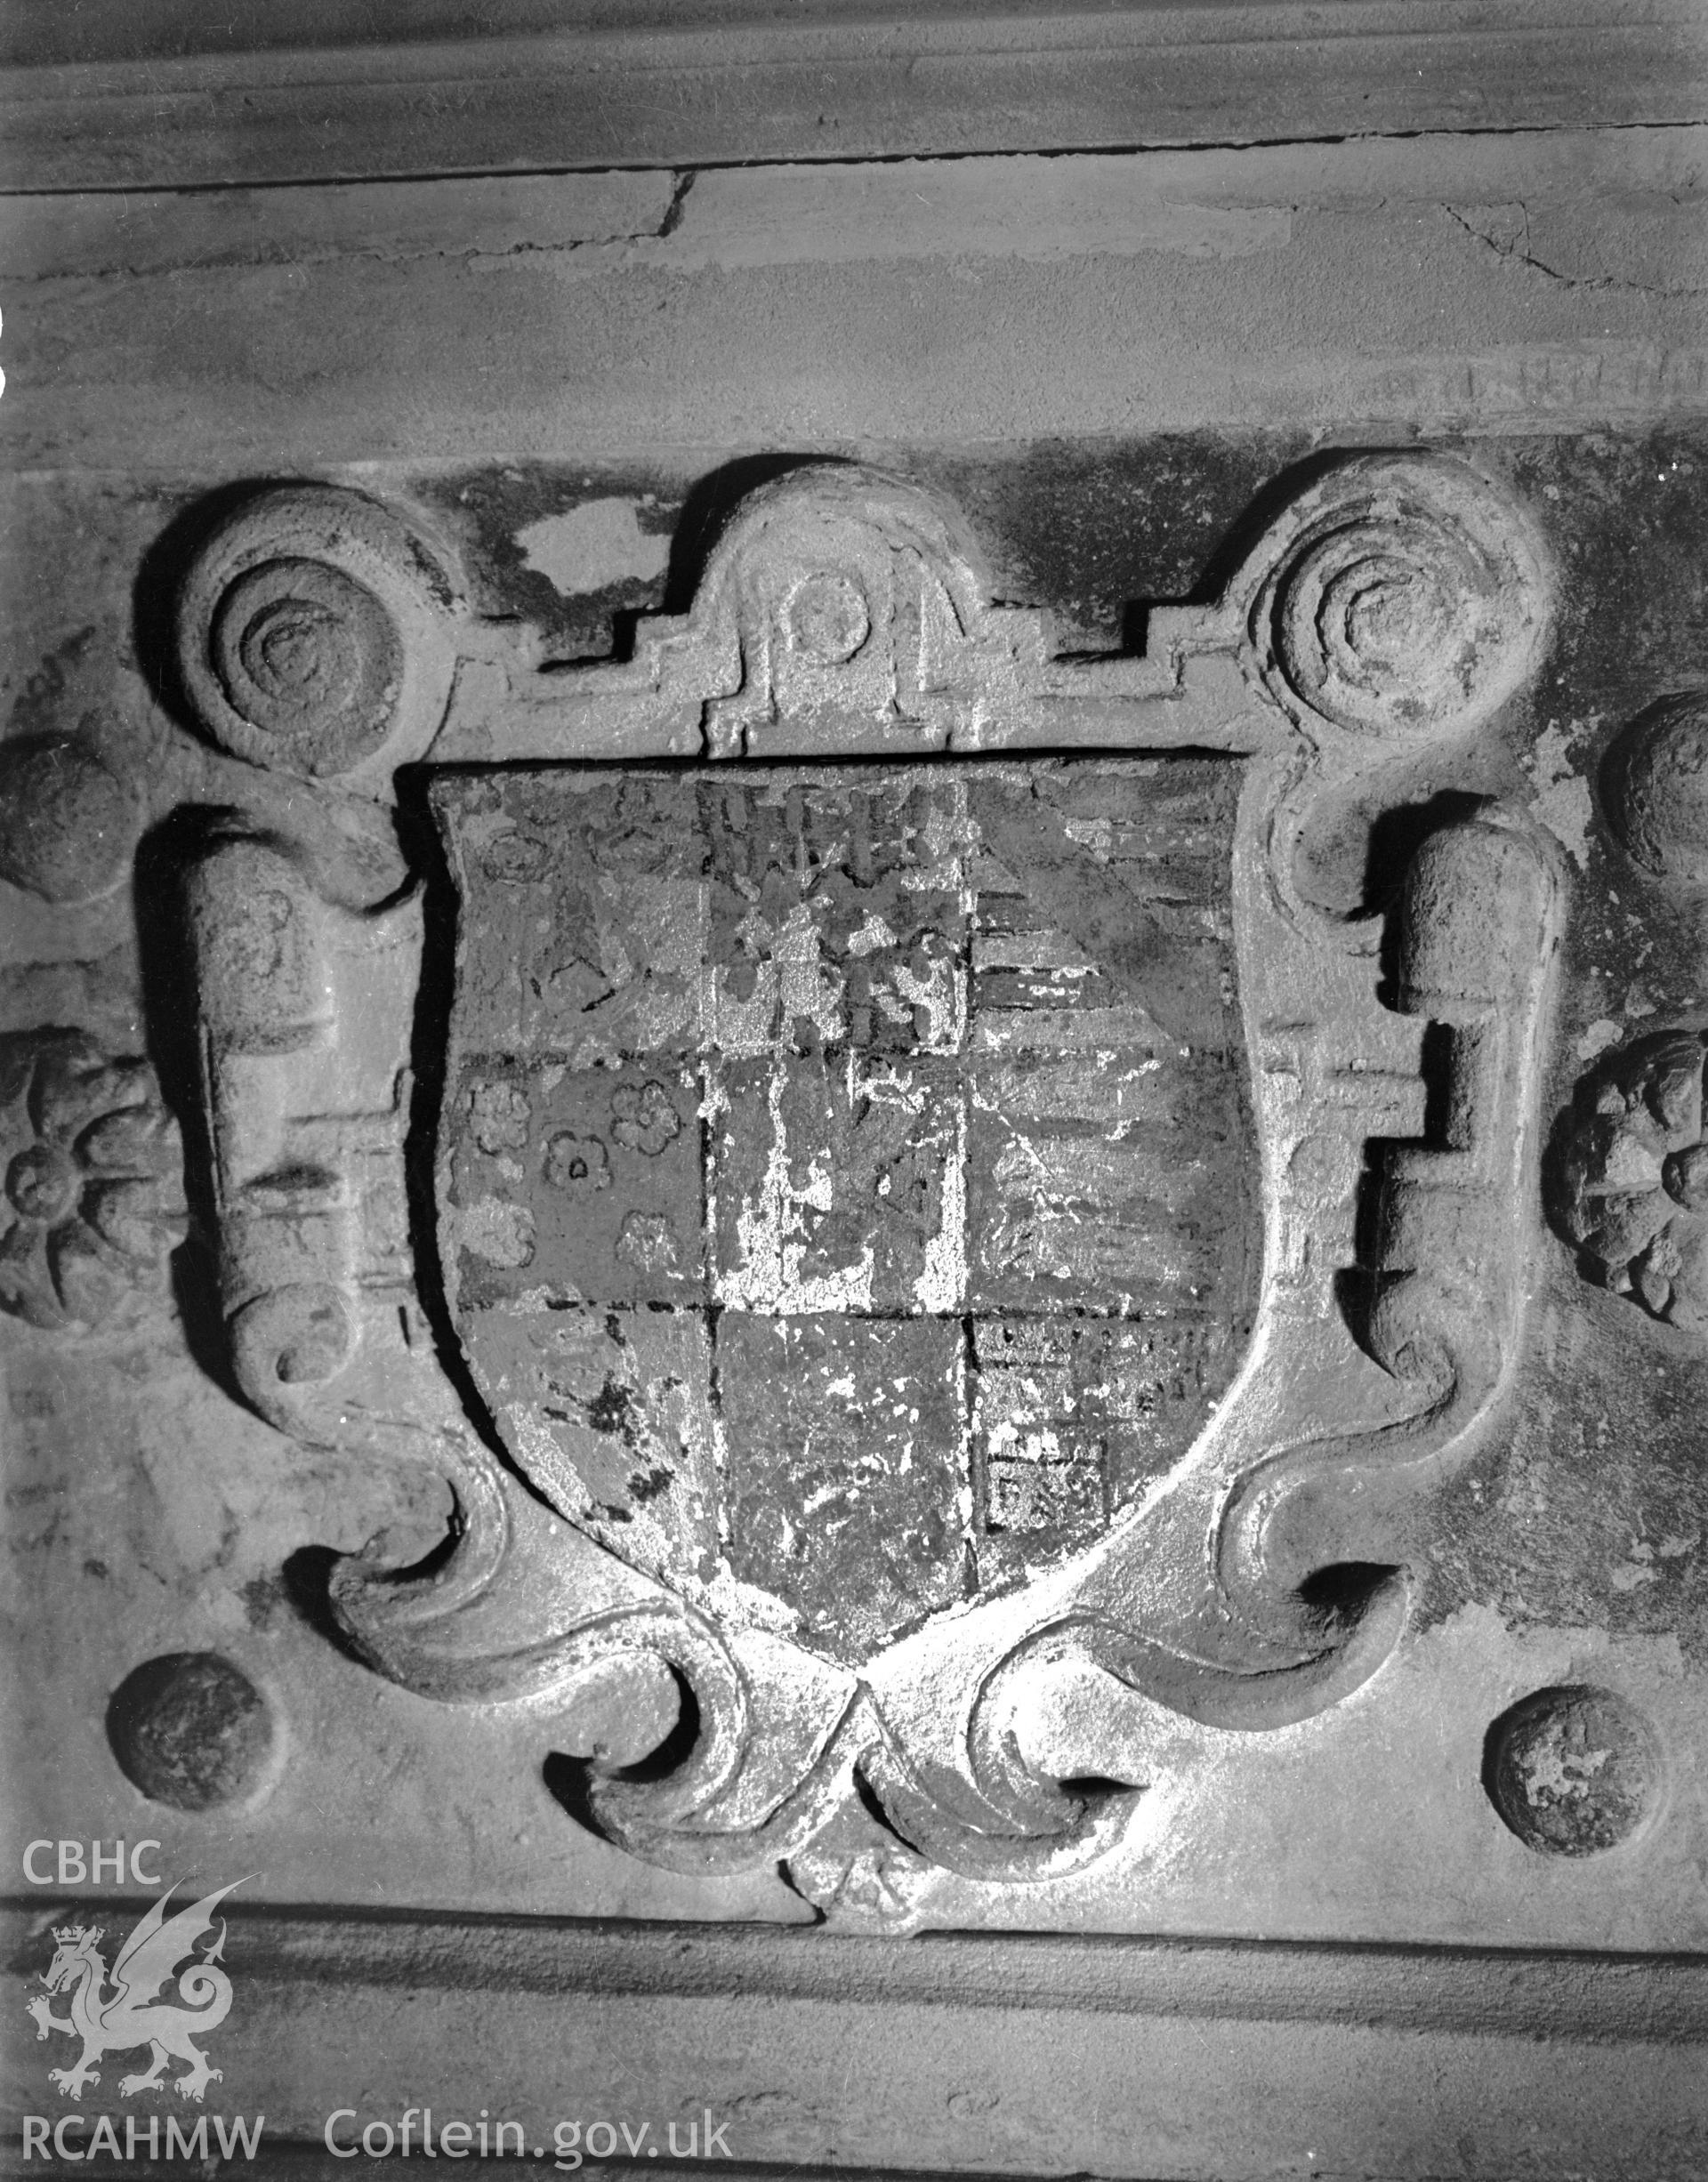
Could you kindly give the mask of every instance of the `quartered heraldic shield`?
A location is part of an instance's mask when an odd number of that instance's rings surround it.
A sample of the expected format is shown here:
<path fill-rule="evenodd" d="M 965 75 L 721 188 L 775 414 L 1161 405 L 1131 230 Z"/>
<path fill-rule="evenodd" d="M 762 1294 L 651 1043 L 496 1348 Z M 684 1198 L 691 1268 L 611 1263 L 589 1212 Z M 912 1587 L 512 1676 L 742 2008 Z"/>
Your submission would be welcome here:
<path fill-rule="evenodd" d="M 1362 456 L 1322 473 L 1258 536 L 1217 600 L 1152 609 L 1142 655 L 1061 656 L 1042 613 L 998 604 L 955 513 L 917 489 L 850 465 L 803 467 L 748 495 L 711 549 L 688 612 L 641 620 L 628 658 L 557 667 L 518 626 L 478 618 L 444 550 L 404 514 L 324 487 L 262 494 L 212 539 L 185 594 L 181 628 L 214 731 L 257 765 L 298 740 L 294 811 L 416 799 L 421 884 L 379 911 L 353 909 L 335 868 L 352 819 L 213 841 L 189 889 L 227 1323 L 238 1383 L 284 1430 L 439 1469 L 458 1510 L 445 1550 L 415 1570 L 349 1560 L 332 1593 L 350 1638 L 380 1671 L 446 1702 L 551 1706 L 579 1675 L 621 1662 L 674 1687 L 679 1727 L 646 1767 L 588 1770 L 577 1815 L 643 1857 L 714 1872 L 875 1835 L 918 1866 L 1041 1880 L 1107 1850 L 1145 1794 L 1087 1749 L 1043 1765 L 1027 1744 L 1027 1710 L 1052 1675 L 1093 1675 L 1119 1702 L 1262 1735 L 1338 1702 L 1392 1649 L 1431 1497 L 1497 1409 L 1511 1375 L 1537 1162 L 1535 1059 L 1557 937 L 1555 850 L 1498 800 L 1449 813 L 1415 842 L 1397 890 L 1354 912 L 1324 900 L 1312 874 L 1338 823 L 1524 688 L 1548 634 L 1551 576 L 1524 514 L 1480 473 L 1447 458 Z M 307 642 L 344 615 L 343 648 L 267 708 L 205 664 L 259 659 L 296 590 Z M 316 1068 L 336 1067 L 342 1118 L 310 1142 Z"/>

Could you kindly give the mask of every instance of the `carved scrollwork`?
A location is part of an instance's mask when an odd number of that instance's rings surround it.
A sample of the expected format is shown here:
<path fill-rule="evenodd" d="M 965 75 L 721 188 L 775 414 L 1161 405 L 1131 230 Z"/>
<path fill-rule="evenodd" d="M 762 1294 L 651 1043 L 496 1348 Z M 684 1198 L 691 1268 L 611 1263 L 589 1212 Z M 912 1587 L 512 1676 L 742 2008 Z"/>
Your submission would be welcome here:
<path fill-rule="evenodd" d="M 1300 1627 L 1309 1626 L 1309 1582 L 1319 1568 L 1369 1562 L 1398 1500 L 1415 1490 L 1419 1475 L 1445 1463 L 1496 1395 L 1513 1362 L 1530 1189 L 1538 1161 L 1535 1099 L 1537 1053 L 1559 932 L 1557 857 L 1534 828 L 1499 809 L 1432 835 L 1413 860 L 1398 907 L 1398 1010 L 1437 1026 L 1434 1140 L 1386 1146 L 1380 1171 L 1376 1248 L 1368 1271 L 1379 1284 L 1363 1330 L 1366 1351 L 1411 1394 L 1406 1415 L 1374 1432 L 1310 1438 L 1268 1455 L 1236 1486 L 1221 1517 L 1217 1566 L 1229 1596 L 1258 1625 L 1275 1626 L 1277 1606 L 1290 1604 Z"/>
<path fill-rule="evenodd" d="M 1294 503 L 1265 548 L 1276 557 L 1255 598 L 1250 629 L 1268 685 L 1285 704 L 1350 732 L 1407 736 L 1454 736 L 1487 717 L 1534 674 L 1549 633 L 1552 592 L 1543 552 L 1521 511 L 1478 474 L 1455 462 L 1375 455 L 1340 466 Z"/>
<path fill-rule="evenodd" d="M 383 793 L 396 766 L 421 754 L 441 721 L 455 666 L 454 594 L 441 563 L 422 538 L 381 505 L 344 489 L 303 487 L 276 489 L 247 503 L 209 538 L 181 587 L 176 625 L 182 685 L 201 726 L 219 746 L 256 765 Z"/>
<path fill-rule="evenodd" d="M 411 976 L 419 955 L 419 911 L 415 904 L 369 921 L 322 902 L 295 860 L 273 841 L 241 837 L 215 843 L 191 874 L 187 891 L 200 998 L 220 1218 L 219 1274 L 238 1382 L 263 1416 L 310 1443 L 334 1444 L 344 1429 L 344 1406 L 336 1391 L 359 1348 L 358 1293 L 369 1298 L 368 1318 L 390 1316 L 414 1292 L 401 1167 L 403 1062 L 407 1051 Z"/>
<path fill-rule="evenodd" d="M 386 1572 L 360 1558 L 347 1567 L 339 1595 L 358 1620 L 367 1600 L 387 1628 L 447 1613 L 487 1582 L 504 1551 L 509 1523 L 494 1463 L 441 1370 L 417 1292 L 403 1153 L 408 1124 L 408 1058 L 422 948 L 418 898 L 366 915 L 325 899 L 306 860 L 274 838 L 215 833 L 188 876 L 183 897 L 197 993 L 203 1082 L 217 1228 L 217 1275 L 234 1378 L 258 1413 L 302 1443 L 426 1464 L 445 1478 L 453 1496 L 459 1550 L 417 1585 L 389 1585 Z"/>

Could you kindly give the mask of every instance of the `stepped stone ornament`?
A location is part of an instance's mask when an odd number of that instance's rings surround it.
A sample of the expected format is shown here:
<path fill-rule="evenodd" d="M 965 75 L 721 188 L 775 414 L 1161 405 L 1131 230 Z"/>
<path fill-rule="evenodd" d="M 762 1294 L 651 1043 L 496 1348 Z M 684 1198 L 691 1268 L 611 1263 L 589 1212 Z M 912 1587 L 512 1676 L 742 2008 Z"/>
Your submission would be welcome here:
<path fill-rule="evenodd" d="M 1332 917 L 1300 889 L 1300 842 L 1316 811 L 1473 734 L 1534 675 L 1548 638 L 1551 578 L 1522 510 L 1461 463 L 1375 455 L 1331 471 L 1285 511 L 1213 606 L 1155 608 L 1145 656 L 1059 657 L 1042 613 L 998 606 L 954 514 L 913 487 L 855 466 L 803 467 L 750 495 L 715 542 L 689 611 L 641 619 L 628 659 L 562 669 L 526 629 L 474 616 L 440 547 L 359 495 L 306 486 L 260 495 L 214 535 L 181 599 L 181 677 L 204 734 L 256 769 L 311 783 L 312 838 L 268 803 L 224 809 L 187 884 L 223 1307 L 236 1380 L 260 1413 L 303 1443 L 429 1464 L 456 1494 L 455 1539 L 419 1573 L 345 1560 L 333 1598 L 349 1636 L 381 1673 L 446 1702 L 533 1705 L 542 1718 L 591 1665 L 663 1660 L 684 1693 L 678 1763 L 588 1775 L 592 1822 L 635 1855 L 697 1872 L 794 1859 L 810 1894 L 907 1905 L 931 1866 L 1009 1880 L 1072 1871 L 1119 1837 L 1147 1785 L 1106 1780 L 1102 1749 L 1035 1765 L 1027 1721 L 1050 1677 L 1088 1672 L 1132 1706 L 1261 1733 L 1322 1711 L 1376 1671 L 1405 1623 L 1404 1519 L 1466 1452 L 1510 1381 L 1538 1212 L 1537 1073 L 1559 921 L 1556 853 L 1518 811 L 1487 803 L 1426 838 L 1389 916 Z M 423 765 L 446 872 L 370 906 L 337 864 L 404 762 Z M 432 887 L 455 898 L 454 962 L 421 966 L 447 928 Z"/>

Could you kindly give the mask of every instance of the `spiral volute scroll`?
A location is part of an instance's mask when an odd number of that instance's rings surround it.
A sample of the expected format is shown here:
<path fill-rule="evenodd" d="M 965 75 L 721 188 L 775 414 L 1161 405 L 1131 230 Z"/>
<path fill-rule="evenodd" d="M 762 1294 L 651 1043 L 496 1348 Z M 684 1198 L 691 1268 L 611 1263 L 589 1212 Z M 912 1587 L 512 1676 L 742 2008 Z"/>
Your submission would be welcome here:
<path fill-rule="evenodd" d="M 1425 737 L 1454 734 L 1489 716 L 1535 672 L 1548 635 L 1551 591 L 1544 553 L 1522 512 L 1483 477 L 1451 459 L 1387 457 L 1361 458 L 1333 472 L 1295 503 L 1270 546 L 1274 556 L 1254 600 L 1251 629 L 1266 683 L 1288 710 L 1355 734 Z"/>
<path fill-rule="evenodd" d="M 455 592 L 438 557 L 394 515 L 356 492 L 311 485 L 262 493 L 225 522 L 205 543 L 181 588 L 177 617 L 178 658 L 184 692 L 202 729 L 222 749 L 256 766 L 380 793 L 396 765 L 423 755 L 443 718 L 455 666 Z"/>

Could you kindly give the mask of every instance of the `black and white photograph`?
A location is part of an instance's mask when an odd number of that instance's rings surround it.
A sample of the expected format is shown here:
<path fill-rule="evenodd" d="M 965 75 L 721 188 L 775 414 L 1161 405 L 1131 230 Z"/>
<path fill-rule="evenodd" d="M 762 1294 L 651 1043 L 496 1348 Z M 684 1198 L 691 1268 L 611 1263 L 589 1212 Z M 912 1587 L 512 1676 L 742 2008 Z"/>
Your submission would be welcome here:
<path fill-rule="evenodd" d="M 380 2182 L 401 2169 L 636 2182 L 1708 2182 L 1708 0 L 0 0 L 0 2174 L 32 2182 Z"/>

